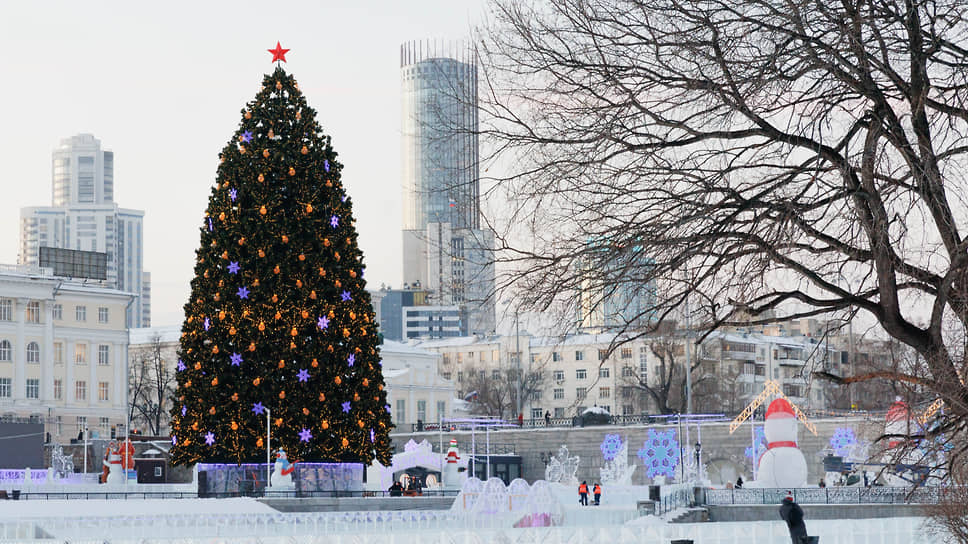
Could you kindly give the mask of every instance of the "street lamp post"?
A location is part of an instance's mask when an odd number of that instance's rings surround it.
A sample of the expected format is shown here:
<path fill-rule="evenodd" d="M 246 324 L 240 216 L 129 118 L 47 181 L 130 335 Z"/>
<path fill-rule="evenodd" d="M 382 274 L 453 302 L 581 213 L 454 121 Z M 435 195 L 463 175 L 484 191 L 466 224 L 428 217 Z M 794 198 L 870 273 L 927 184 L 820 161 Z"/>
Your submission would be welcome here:
<path fill-rule="evenodd" d="M 517 414 L 519 415 L 523 414 L 523 401 L 522 397 L 523 393 L 523 376 L 521 370 L 522 367 L 521 362 L 520 340 L 519 323 L 519 307 L 516 307 L 515 312 L 515 340 L 516 360 L 517 382 L 518 380 L 517 395 Z"/>
<path fill-rule="evenodd" d="M 696 471 L 697 481 L 700 481 L 702 479 L 701 470 L 701 452 L 702 446 L 700 442 L 696 442 L 694 446 L 695 455 L 696 463 Z"/>

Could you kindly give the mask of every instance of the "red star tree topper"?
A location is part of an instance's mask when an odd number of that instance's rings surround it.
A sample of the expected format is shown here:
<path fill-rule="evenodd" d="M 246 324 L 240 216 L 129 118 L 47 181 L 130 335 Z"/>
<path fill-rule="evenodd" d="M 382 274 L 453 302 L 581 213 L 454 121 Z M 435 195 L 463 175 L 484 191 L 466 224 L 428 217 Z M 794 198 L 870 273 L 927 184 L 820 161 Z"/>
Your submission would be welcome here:
<path fill-rule="evenodd" d="M 266 50 L 273 54 L 272 62 L 278 62 L 276 61 L 286 62 L 285 55 L 291 49 L 282 49 L 280 42 L 277 41 L 277 45 L 275 49 Z"/>

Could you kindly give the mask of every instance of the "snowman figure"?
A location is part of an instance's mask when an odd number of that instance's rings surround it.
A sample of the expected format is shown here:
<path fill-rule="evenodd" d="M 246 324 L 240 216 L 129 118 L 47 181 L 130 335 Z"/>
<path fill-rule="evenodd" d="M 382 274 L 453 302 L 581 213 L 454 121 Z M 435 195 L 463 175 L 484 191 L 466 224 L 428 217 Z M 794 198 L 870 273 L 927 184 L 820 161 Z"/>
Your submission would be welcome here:
<path fill-rule="evenodd" d="M 288 461 L 286 452 L 280 448 L 277 453 L 277 458 L 274 464 L 274 469 L 271 478 L 271 483 L 270 488 L 275 489 L 290 489 L 294 488 L 292 473 L 294 472 L 295 464 Z"/>
<path fill-rule="evenodd" d="M 452 488 L 459 488 L 461 484 L 458 468 L 459 455 L 457 441 L 456 439 L 451 439 L 446 457 L 446 462 L 443 473 L 443 483 L 445 487 Z"/>
<path fill-rule="evenodd" d="M 767 449 L 760 458 L 758 467 L 757 486 L 765 488 L 790 488 L 805 487 L 807 479 L 807 468 L 805 459 L 797 444 L 797 420 L 792 406 L 786 399 L 778 398 L 770 404 L 767 411 L 764 429 L 767 442 Z"/>
<path fill-rule="evenodd" d="M 107 471 L 104 483 L 111 485 L 124 485 L 126 477 L 122 467 L 122 460 L 120 448 L 114 441 L 109 444 L 105 458 L 102 463 Z"/>

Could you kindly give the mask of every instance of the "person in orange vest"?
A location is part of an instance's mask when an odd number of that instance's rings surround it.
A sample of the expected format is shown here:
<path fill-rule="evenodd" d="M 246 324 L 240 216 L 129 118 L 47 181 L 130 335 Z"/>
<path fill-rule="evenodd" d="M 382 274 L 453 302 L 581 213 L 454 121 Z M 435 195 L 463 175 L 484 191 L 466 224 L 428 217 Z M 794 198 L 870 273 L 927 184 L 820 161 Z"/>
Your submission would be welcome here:
<path fill-rule="evenodd" d="M 595 506 L 600 504 L 601 490 L 601 486 L 596 482 L 594 485 L 593 490 L 594 498 L 594 502 Z"/>
<path fill-rule="evenodd" d="M 579 486 L 578 490 L 579 494 L 579 504 L 586 506 L 588 505 L 588 489 L 587 482 L 583 481 Z"/>

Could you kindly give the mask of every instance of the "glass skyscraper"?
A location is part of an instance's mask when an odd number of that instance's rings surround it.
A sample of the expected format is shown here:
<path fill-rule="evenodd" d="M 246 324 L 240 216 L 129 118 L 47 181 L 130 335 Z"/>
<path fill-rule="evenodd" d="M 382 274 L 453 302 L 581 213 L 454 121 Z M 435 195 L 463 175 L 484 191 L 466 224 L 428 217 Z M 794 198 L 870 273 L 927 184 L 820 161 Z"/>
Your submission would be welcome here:
<path fill-rule="evenodd" d="M 493 233 L 480 229 L 480 193 L 477 92 L 478 80 L 476 58 L 473 51 L 461 45 L 427 41 L 405 43 L 400 50 L 402 94 L 402 158 L 404 283 L 431 291 L 431 304 L 439 306 L 460 306 L 462 316 L 461 327 L 464 334 L 492 332 L 495 327 L 494 306 L 491 300 L 495 282 L 494 270 L 490 253 L 493 247 Z"/>
<path fill-rule="evenodd" d="M 127 322 L 129 327 L 150 327 L 150 281 L 143 267 L 143 210 L 122 209 L 114 201 L 113 152 L 102 149 L 100 141 L 90 134 L 80 134 L 62 140 L 52 157 L 52 207 L 22 207 L 19 264 L 39 265 L 39 246 L 107 253 L 107 286 L 137 295 L 130 307 Z"/>

